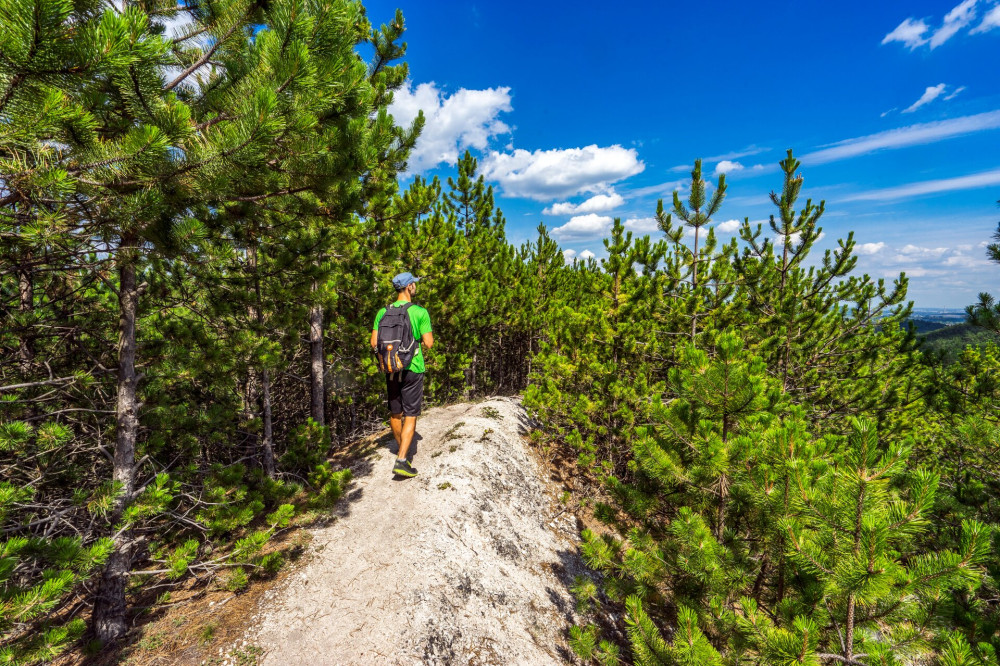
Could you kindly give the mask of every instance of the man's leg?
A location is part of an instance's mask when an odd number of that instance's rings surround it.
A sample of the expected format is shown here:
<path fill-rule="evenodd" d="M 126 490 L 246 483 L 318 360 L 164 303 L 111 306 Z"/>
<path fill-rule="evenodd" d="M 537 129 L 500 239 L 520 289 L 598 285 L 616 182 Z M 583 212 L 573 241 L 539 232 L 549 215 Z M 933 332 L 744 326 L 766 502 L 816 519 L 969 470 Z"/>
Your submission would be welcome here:
<path fill-rule="evenodd" d="M 393 435 L 396 442 L 398 451 L 403 450 L 400 448 L 401 442 L 402 420 L 402 414 L 390 414 L 390 423 Z"/>
<path fill-rule="evenodd" d="M 417 475 L 417 470 L 408 462 L 406 458 L 415 435 L 415 429 L 417 418 L 421 411 L 422 399 L 423 373 L 411 373 L 404 371 L 400 378 L 400 389 L 403 415 L 399 439 L 400 445 L 394 473 L 407 477 L 411 477 Z"/>
<path fill-rule="evenodd" d="M 397 444 L 397 452 L 401 441 L 402 419 L 403 407 L 401 386 L 399 380 L 391 375 L 386 375 L 387 406 L 390 413 L 390 426 L 395 440 Z"/>
<path fill-rule="evenodd" d="M 406 458 L 408 451 L 413 439 L 417 417 L 415 416 L 404 416 L 402 422 L 401 434 L 398 439 L 400 444 L 397 459 L 402 460 Z"/>

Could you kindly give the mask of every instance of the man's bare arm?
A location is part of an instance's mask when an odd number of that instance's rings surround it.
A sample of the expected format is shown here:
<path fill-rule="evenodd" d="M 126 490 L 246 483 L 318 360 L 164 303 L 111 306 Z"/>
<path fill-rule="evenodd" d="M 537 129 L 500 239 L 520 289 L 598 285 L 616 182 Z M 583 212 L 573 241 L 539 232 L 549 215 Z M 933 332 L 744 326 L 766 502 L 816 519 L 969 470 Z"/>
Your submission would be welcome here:
<path fill-rule="evenodd" d="M 370 345 L 373 351 L 377 350 L 377 329 L 372 331 L 370 341 Z"/>
<path fill-rule="evenodd" d="M 429 332 L 425 333 L 421 336 L 421 340 L 424 345 L 427 349 L 431 349 L 434 343 L 433 333 L 429 331 Z"/>

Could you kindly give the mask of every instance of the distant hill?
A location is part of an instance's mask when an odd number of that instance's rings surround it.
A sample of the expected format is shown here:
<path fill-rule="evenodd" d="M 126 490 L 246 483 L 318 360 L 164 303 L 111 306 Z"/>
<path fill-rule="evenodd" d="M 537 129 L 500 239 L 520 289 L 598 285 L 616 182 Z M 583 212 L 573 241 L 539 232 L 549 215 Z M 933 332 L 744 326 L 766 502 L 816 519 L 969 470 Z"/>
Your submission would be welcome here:
<path fill-rule="evenodd" d="M 948 327 L 948 324 L 938 321 L 934 321 L 918 318 L 910 318 L 907 322 L 910 326 L 914 328 L 914 332 L 919 335 L 925 335 L 931 332 Z"/>
<path fill-rule="evenodd" d="M 947 325 L 958 324 L 964 323 L 966 319 L 966 313 L 964 308 L 926 308 L 916 307 L 912 309 L 911 319 L 939 323 Z"/>
<path fill-rule="evenodd" d="M 923 348 L 928 352 L 944 354 L 943 361 L 947 363 L 952 363 L 967 346 L 983 346 L 990 343 L 1000 344 L 1000 335 L 965 323 L 942 327 L 931 331 L 925 335 L 921 334 Z"/>

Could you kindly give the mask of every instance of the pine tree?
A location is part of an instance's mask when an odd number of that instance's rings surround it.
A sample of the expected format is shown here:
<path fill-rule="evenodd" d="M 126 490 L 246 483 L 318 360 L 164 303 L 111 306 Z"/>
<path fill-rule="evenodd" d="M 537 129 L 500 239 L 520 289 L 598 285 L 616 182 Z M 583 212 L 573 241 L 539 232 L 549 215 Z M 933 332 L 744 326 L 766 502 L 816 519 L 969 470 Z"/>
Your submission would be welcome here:
<path fill-rule="evenodd" d="M 736 297 L 745 307 L 747 332 L 760 346 L 760 354 L 780 379 L 785 390 L 799 395 L 798 402 L 811 405 L 813 420 L 839 419 L 852 414 L 875 413 L 882 427 L 894 427 L 887 421 L 890 410 L 910 405 L 919 398 L 908 378 L 916 365 L 914 340 L 902 326 L 913 305 L 904 303 L 908 281 L 902 273 L 890 290 L 883 280 L 874 281 L 868 276 L 849 276 L 855 266 L 853 231 L 834 251 L 826 251 L 816 267 L 806 264 L 812 247 L 823 233 L 818 223 L 825 208 L 808 200 L 802 210 L 795 210 L 804 180 L 797 172 L 800 163 L 790 153 L 780 164 L 785 177 L 781 193 L 771 193 L 779 215 L 771 217 L 770 227 L 776 238 L 761 238 L 762 229 L 745 221 L 739 233 L 746 245 L 734 262 L 739 288 Z"/>
<path fill-rule="evenodd" d="M 676 399 L 652 418 L 664 426 L 640 430 L 633 450 L 638 476 L 630 484 L 608 478 L 617 507 L 603 506 L 598 514 L 621 531 L 625 540 L 584 532 L 584 554 L 589 564 L 605 572 L 608 598 L 625 602 L 633 654 L 639 664 L 707 663 L 737 656 L 750 663 L 860 663 L 865 654 L 889 661 L 895 653 L 929 651 L 946 623 L 941 603 L 957 591 L 977 589 L 989 548 L 989 531 L 982 523 L 966 521 L 956 550 L 922 551 L 918 537 L 926 528 L 937 485 L 936 475 L 906 466 L 910 445 L 897 441 L 880 443 L 871 421 L 855 420 L 850 437 L 813 441 L 805 429 L 802 411 L 781 407 L 777 380 L 768 378 L 760 358 L 746 359 L 738 336 L 725 332 L 714 342 L 715 357 L 691 347 L 671 374 Z M 665 642 L 657 620 L 676 614 L 673 642 Z M 789 557 L 787 578 L 769 574 L 769 563 Z"/>
<path fill-rule="evenodd" d="M 804 265 L 808 250 L 822 232 L 816 224 L 823 206 L 794 210 L 802 181 L 789 154 L 782 193 L 771 195 L 780 212 L 771 224 L 780 241 L 765 240 L 745 222 L 741 235 L 747 246 L 739 256 L 735 244 L 698 254 L 681 246 L 682 235 L 660 204 L 656 214 L 674 252 L 667 253 L 662 285 L 689 299 L 682 308 L 661 307 L 656 314 L 661 336 L 684 336 L 695 344 L 658 352 L 668 360 L 665 374 L 646 357 L 618 359 L 617 376 L 638 375 L 650 397 L 640 420 L 613 431 L 631 444 L 603 479 L 612 501 L 597 506 L 596 515 L 616 529 L 618 537 L 584 532 L 584 556 L 590 565 L 605 573 L 603 589 L 612 603 L 624 603 L 632 656 L 637 663 L 861 663 L 859 655 L 875 655 L 887 664 L 900 649 L 943 655 L 953 593 L 966 598 L 981 584 L 989 531 L 973 519 L 953 543 L 924 544 L 936 483 L 935 474 L 905 465 L 910 447 L 895 433 L 908 427 L 904 415 L 922 408 L 921 373 L 905 376 L 915 359 L 911 340 L 896 322 L 908 309 L 898 306 L 905 293 L 905 277 L 890 291 L 866 277 L 852 278 L 851 237 L 813 269 Z M 566 430 L 568 443 L 597 430 L 588 410 L 556 407 L 564 397 L 555 387 L 569 385 L 577 405 L 595 401 L 598 413 L 608 413 L 607 390 L 600 379 L 585 387 L 567 383 L 580 365 L 556 364 L 546 348 L 538 358 L 546 367 L 526 393 L 526 401 L 547 421 Z M 595 628 L 577 628 L 574 645 L 588 658 L 605 658 Z M 693 282 L 693 263 L 715 273 L 726 298 L 713 302 L 713 292 Z M 608 324 L 596 315 L 571 330 L 576 341 L 598 335 Z M 887 426 L 885 443 L 875 437 L 875 421 L 851 419 L 851 414 L 872 414 Z M 587 275 L 596 284 L 616 275 L 613 230 L 606 276 Z M 590 452 L 607 455 L 595 442 L 614 438 L 610 428 L 591 438 Z M 875 631 L 872 624 L 893 616 L 899 632 Z M 601 353 L 584 347 L 582 357 L 591 360 Z M 652 383 L 660 372 L 667 376 L 662 388 Z M 844 538 L 862 525 L 855 542 Z"/>
<path fill-rule="evenodd" d="M 473 324 L 464 330 L 456 330 L 451 333 L 467 337 L 459 343 L 472 350 L 467 373 L 467 384 L 471 392 L 482 391 L 491 385 L 493 379 L 484 370 L 491 367 L 490 359 L 497 351 L 484 346 L 494 332 L 501 339 L 498 329 L 513 316 L 509 306 L 510 291 L 501 286 L 502 277 L 510 274 L 515 252 L 506 239 L 505 232 L 506 221 L 501 211 L 494 206 L 493 186 L 486 186 L 483 175 L 477 175 L 478 163 L 468 150 L 458 162 L 458 179 L 448 178 L 449 191 L 444 192 L 443 210 L 452 224 L 462 231 L 465 237 L 466 259 L 462 301 L 466 308 L 461 318 Z"/>
<path fill-rule="evenodd" d="M 657 203 L 657 218 L 661 230 L 673 244 L 674 252 L 668 272 L 672 275 L 674 282 L 670 295 L 684 304 L 682 316 L 689 320 L 690 338 L 694 341 L 698 328 L 698 320 L 710 297 L 710 284 L 719 285 L 721 276 L 717 272 L 718 268 L 728 264 L 725 254 L 715 257 L 717 243 L 713 229 L 709 226 L 704 246 L 699 247 L 703 230 L 711 221 L 725 199 L 727 188 L 724 173 L 719 176 L 718 182 L 710 199 L 706 198 L 707 182 L 702 178 L 701 159 L 695 161 L 691 177 L 690 190 L 687 207 L 683 204 L 677 191 L 673 195 L 673 214 L 664 216 L 662 202 Z M 687 231 L 693 238 L 693 244 L 690 249 L 681 241 Z M 683 223 L 674 230 L 672 216 L 676 216 Z"/>
<path fill-rule="evenodd" d="M 567 291 L 572 289 L 572 275 L 564 268 L 565 258 L 558 245 L 549 235 L 544 223 L 537 226 L 538 235 L 534 243 L 524 243 L 518 252 L 517 271 L 513 277 L 512 311 L 515 345 L 507 344 L 511 358 L 521 360 L 516 366 L 518 379 L 514 381 L 514 386 L 527 386 L 527 378 L 532 374 L 533 359 L 542 342 L 548 339 L 547 332 L 555 327 L 550 318 L 558 302 L 568 296 Z"/>
<path fill-rule="evenodd" d="M 326 370 L 324 346 L 325 316 L 333 295 L 324 287 L 333 270 L 331 254 L 335 254 L 340 230 L 354 222 L 354 215 L 365 209 L 365 203 L 383 199 L 395 192 L 397 173 L 404 171 L 405 161 L 422 127 L 423 119 L 420 115 L 410 128 L 397 127 L 388 111 L 393 92 L 401 87 L 409 72 L 406 63 L 393 64 L 405 55 L 406 43 L 400 43 L 405 28 L 402 12 L 397 10 L 393 21 L 376 29 L 360 23 L 359 38 L 373 47 L 374 55 L 367 72 L 365 93 L 350 101 L 362 104 L 346 113 L 332 105 L 322 111 L 333 115 L 318 114 L 314 120 L 325 125 L 328 131 L 321 135 L 319 145 L 324 164 L 331 172 L 316 174 L 333 184 L 327 185 L 320 213 L 314 220 L 316 236 L 312 249 L 314 276 L 310 295 L 309 325 L 311 418 L 323 427 L 326 422 Z M 336 81 L 336 67 L 343 67 L 344 58 L 357 59 L 343 51 L 326 60 L 329 78 Z M 344 43 L 345 52 L 355 43 Z"/>
<path fill-rule="evenodd" d="M 820 627 L 832 625 L 836 630 L 819 639 L 820 657 L 850 663 L 865 655 L 885 663 L 895 663 L 894 655 L 920 652 L 939 625 L 935 617 L 936 607 L 956 590 L 977 588 L 981 579 L 981 566 L 990 550 L 990 529 L 974 521 L 963 522 L 958 549 L 924 553 L 914 550 L 914 537 L 925 530 L 938 485 L 937 475 L 920 469 L 906 469 L 911 444 L 899 441 L 880 442 L 873 421 L 855 418 L 844 450 L 819 474 L 805 474 L 801 465 L 793 473 L 793 505 L 785 526 L 789 534 L 789 551 L 805 580 L 804 588 L 822 594 L 823 607 L 814 607 L 812 622 L 798 616 L 795 622 L 800 633 L 807 633 L 809 624 Z M 755 633 L 763 620 L 750 603 L 744 606 L 744 617 Z M 761 650 L 773 645 L 775 639 L 764 630 L 757 634 Z"/>
<path fill-rule="evenodd" d="M 648 235 L 635 241 L 618 218 L 604 244 L 609 257 L 602 260 L 600 269 L 594 264 L 574 263 L 572 278 L 565 286 L 566 298 L 555 301 L 551 315 L 552 329 L 532 363 L 532 382 L 525 394 L 525 403 L 551 430 L 551 434 L 575 448 L 586 465 L 622 472 L 636 424 L 643 420 L 648 395 L 658 392 L 651 380 L 647 360 L 660 343 L 654 335 L 652 317 L 662 293 L 662 278 L 656 267 L 667 249 L 663 242 L 653 243 Z"/>

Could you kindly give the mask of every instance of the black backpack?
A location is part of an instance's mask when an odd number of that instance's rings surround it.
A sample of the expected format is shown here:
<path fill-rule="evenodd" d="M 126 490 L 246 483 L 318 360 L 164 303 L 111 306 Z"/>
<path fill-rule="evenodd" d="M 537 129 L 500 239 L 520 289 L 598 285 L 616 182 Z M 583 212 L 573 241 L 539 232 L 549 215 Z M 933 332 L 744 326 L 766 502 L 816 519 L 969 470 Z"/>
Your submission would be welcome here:
<path fill-rule="evenodd" d="M 398 307 L 387 305 L 385 313 L 379 322 L 377 332 L 377 342 L 376 355 L 379 368 L 382 372 L 390 374 L 402 371 L 409 364 L 416 352 L 418 343 L 414 338 L 412 324 L 407 311 L 412 304 L 408 303 Z"/>

